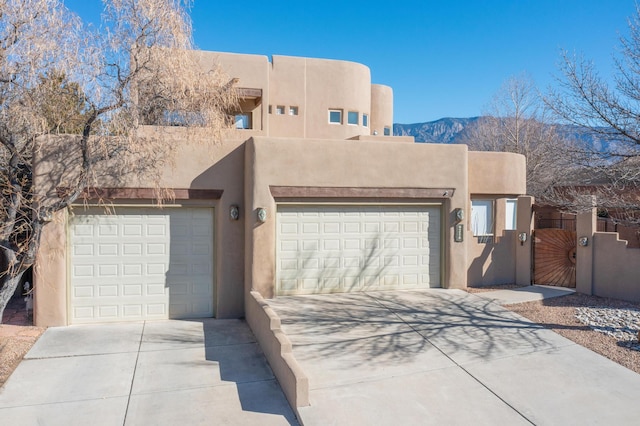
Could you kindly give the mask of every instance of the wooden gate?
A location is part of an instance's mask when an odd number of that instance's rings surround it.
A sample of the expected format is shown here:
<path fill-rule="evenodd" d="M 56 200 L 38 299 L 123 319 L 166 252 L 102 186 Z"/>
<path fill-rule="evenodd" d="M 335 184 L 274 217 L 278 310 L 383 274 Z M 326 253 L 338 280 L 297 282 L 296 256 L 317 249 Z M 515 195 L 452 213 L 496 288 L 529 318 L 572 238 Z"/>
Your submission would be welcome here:
<path fill-rule="evenodd" d="M 550 285 L 575 288 L 576 284 L 576 232 L 560 229 L 535 229 L 533 236 L 534 245 L 533 250 L 534 255 L 533 264 L 533 275 L 535 284 Z"/>

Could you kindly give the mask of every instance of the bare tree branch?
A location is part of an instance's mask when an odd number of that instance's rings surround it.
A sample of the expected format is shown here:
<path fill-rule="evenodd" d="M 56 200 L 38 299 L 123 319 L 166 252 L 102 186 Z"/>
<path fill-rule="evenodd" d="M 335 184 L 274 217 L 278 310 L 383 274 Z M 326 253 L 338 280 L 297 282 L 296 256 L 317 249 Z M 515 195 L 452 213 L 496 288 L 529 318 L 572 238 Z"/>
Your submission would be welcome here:
<path fill-rule="evenodd" d="M 102 25 L 97 28 L 83 26 L 78 18 L 64 7 L 62 0 L 0 0 L 0 317 L 23 272 L 34 263 L 44 227 L 60 211 L 82 200 L 87 188 L 94 187 L 104 177 L 121 184 L 134 178 L 156 183 L 158 197 L 169 194 L 160 187 L 160 178 L 164 167 L 171 162 L 172 147 L 163 141 L 161 127 L 156 132 L 142 131 L 141 126 L 175 124 L 176 116 L 191 140 L 208 143 L 219 141 L 229 122 L 228 113 L 236 107 L 238 98 L 230 78 L 217 68 L 207 68 L 198 62 L 198 53 L 192 50 L 191 27 L 188 11 L 189 2 L 182 0 L 106 0 Z M 58 182 L 68 190 L 60 196 L 41 188 L 34 188 L 34 163 L 40 160 L 48 165 L 46 184 Z M 72 137 L 56 135 L 75 133 Z"/>

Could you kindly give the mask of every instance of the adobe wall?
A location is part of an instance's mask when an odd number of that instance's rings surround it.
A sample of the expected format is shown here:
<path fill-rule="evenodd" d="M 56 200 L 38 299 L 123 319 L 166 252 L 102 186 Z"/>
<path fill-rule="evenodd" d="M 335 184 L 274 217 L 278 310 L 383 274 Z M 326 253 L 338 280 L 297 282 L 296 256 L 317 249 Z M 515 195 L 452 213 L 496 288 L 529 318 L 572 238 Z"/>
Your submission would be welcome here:
<path fill-rule="evenodd" d="M 393 93 L 391 87 L 371 84 L 370 69 L 365 65 L 348 61 L 273 55 L 270 62 L 268 56 L 214 52 L 198 52 L 200 63 L 206 68 L 219 64 L 228 75 L 239 79 L 236 87 L 262 89 L 262 98 L 258 100 L 250 99 L 243 101 L 242 107 L 253 112 L 253 129 L 235 130 L 233 137 L 245 139 L 254 136 L 331 139 L 347 139 L 360 135 L 371 135 L 375 128 L 382 137 L 384 125 L 392 130 L 393 120 Z M 342 110 L 342 124 L 329 123 L 329 109 Z M 358 112 L 358 124 L 347 124 L 348 111 Z M 363 126 L 363 114 L 369 115 L 369 126 Z M 291 106 L 298 108 L 297 115 L 291 114 Z M 277 114 L 277 106 L 283 107 L 284 114 Z"/>
<path fill-rule="evenodd" d="M 608 297 L 631 301 L 640 302 L 640 283 L 637 278 L 640 274 L 640 249 L 627 247 L 627 242 L 619 239 L 617 233 L 595 232 L 593 239 L 593 294 L 602 297 Z"/>
<path fill-rule="evenodd" d="M 244 148 L 243 141 L 227 141 L 217 144 L 200 144 L 176 137 L 172 142 L 170 132 L 163 132 L 162 136 L 176 148 L 174 166 L 165 167 L 160 185 L 171 188 L 202 189 L 215 189 L 223 191 L 219 200 L 177 200 L 172 204 L 190 206 L 206 206 L 214 208 L 215 231 L 214 275 L 215 285 L 215 315 L 220 318 L 237 318 L 244 315 L 244 228 L 241 221 L 230 221 L 229 209 L 232 204 L 243 205 L 243 183 Z M 36 325 L 43 326 L 67 325 L 67 293 L 68 289 L 67 266 L 67 227 L 68 211 L 62 211 L 44 230 L 41 249 L 38 254 L 34 276 L 35 292 L 34 321 Z M 44 145 L 50 149 L 39 153 L 34 181 L 39 193 L 55 196 L 56 187 L 63 187 L 72 178 L 74 169 L 67 161 L 75 156 L 71 150 L 55 154 L 55 141 Z M 100 178 L 95 183 L 95 187 L 152 188 L 156 185 L 151 181 L 137 181 L 121 182 L 99 171 Z M 116 200 L 112 204 L 140 204 L 155 205 L 155 199 L 136 200 Z M 68 147 L 72 147 L 71 138 L 57 138 Z M 83 211 L 81 199 L 72 211 Z"/>
<path fill-rule="evenodd" d="M 232 138 L 245 139 L 253 135 L 268 135 L 270 131 L 268 112 L 266 103 L 270 98 L 270 73 L 271 65 L 267 56 L 261 55 L 242 54 L 219 52 L 196 51 L 199 61 L 205 69 L 220 66 L 230 77 L 240 79 L 235 87 L 262 89 L 262 100 L 257 103 L 253 100 L 248 100 L 243 103 L 243 107 L 250 109 L 253 113 L 253 128 L 249 130 L 238 130 L 233 132 Z"/>
<path fill-rule="evenodd" d="M 369 134 L 368 129 L 362 126 L 362 113 L 370 114 L 371 98 L 371 80 L 369 68 L 359 63 L 344 61 L 310 58 L 301 58 L 274 56 L 271 82 L 275 92 L 269 100 L 270 104 L 284 103 L 284 98 L 303 95 L 304 99 L 299 120 L 305 120 L 303 137 L 323 139 L 347 139 L 360 134 Z M 328 113 L 330 109 L 343 110 L 342 124 L 329 124 Z M 276 127 L 270 132 L 270 136 L 291 137 L 288 127 Z M 302 78 L 305 84 L 292 86 L 289 81 L 294 69 L 303 73 L 297 77 Z M 359 125 L 347 125 L 347 115 L 349 111 L 359 112 Z M 295 94 L 295 90 L 302 90 L 300 94 Z M 274 119 L 274 114 L 269 118 Z"/>
<path fill-rule="evenodd" d="M 514 283 L 516 270 L 515 249 L 518 233 L 514 230 L 505 230 L 505 220 L 506 198 L 494 198 L 494 235 L 490 237 L 475 237 L 469 232 L 468 255 L 469 262 L 467 286 L 477 286 Z"/>
<path fill-rule="evenodd" d="M 446 198 L 425 199 L 417 201 L 443 203 L 443 244 L 445 248 L 443 287 L 452 288 L 462 288 L 466 287 L 467 247 L 465 242 L 455 243 L 453 232 L 454 221 L 453 208 L 465 208 L 467 201 L 467 147 L 463 145 L 413 144 L 397 144 L 351 141 L 306 140 L 302 143 L 292 140 L 269 138 L 253 138 L 247 142 L 246 154 L 245 203 L 246 219 L 246 256 L 247 268 L 245 272 L 247 291 L 256 290 L 266 298 L 273 298 L 275 278 L 276 201 L 270 192 L 270 186 L 294 186 L 352 188 L 455 188 L 454 193 Z M 256 211 L 261 207 L 267 209 L 267 222 L 258 223 Z M 374 202 L 388 201 L 395 202 L 415 202 L 415 200 L 391 199 L 373 199 Z M 364 202 L 359 198 L 347 197 L 340 201 L 351 203 Z"/>
<path fill-rule="evenodd" d="M 393 132 L 393 91 L 391 87 L 377 84 L 373 84 L 371 87 L 371 113 L 370 134 L 373 135 L 376 131 L 378 136 L 384 136 L 384 128 L 388 127 L 392 136 Z"/>
<path fill-rule="evenodd" d="M 492 238 L 474 237 L 470 229 L 467 234 L 470 241 L 468 245 L 469 253 L 468 286 L 516 283 L 516 255 L 517 231 L 505 231 L 505 220 L 506 198 L 513 198 L 526 193 L 526 164 L 524 156 L 511 153 L 483 152 L 469 151 L 469 187 L 470 199 L 485 199 L 494 200 L 494 232 Z M 471 209 L 470 203 L 467 209 L 470 217 Z"/>
<path fill-rule="evenodd" d="M 500 152 L 489 152 L 469 151 L 469 192 L 472 196 L 478 194 L 497 194 L 506 196 L 510 195 L 513 198 L 519 195 L 526 194 L 526 161 L 524 156 L 519 154 Z"/>

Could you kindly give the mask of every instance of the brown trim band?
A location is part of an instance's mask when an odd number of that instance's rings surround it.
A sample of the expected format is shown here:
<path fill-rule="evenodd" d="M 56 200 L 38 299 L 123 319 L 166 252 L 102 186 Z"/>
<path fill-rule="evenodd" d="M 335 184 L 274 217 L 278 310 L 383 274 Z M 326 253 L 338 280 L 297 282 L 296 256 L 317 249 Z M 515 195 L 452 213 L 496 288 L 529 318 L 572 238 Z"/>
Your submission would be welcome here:
<path fill-rule="evenodd" d="M 84 189 L 82 196 L 88 199 L 157 199 L 157 193 L 154 188 L 99 188 L 91 187 Z M 213 189 L 189 189 L 173 188 L 169 190 L 173 192 L 173 199 L 178 200 L 217 200 L 221 198 L 223 190 Z M 59 197 L 62 198 L 70 191 L 69 188 L 59 187 L 56 190 Z"/>
<path fill-rule="evenodd" d="M 440 198 L 451 198 L 456 190 L 452 188 L 390 188 L 364 187 L 324 187 L 294 186 L 270 186 L 270 192 L 275 199 L 290 198 L 394 198 L 417 199 Z"/>
<path fill-rule="evenodd" d="M 262 96 L 262 89 L 256 88 L 236 88 L 237 92 L 240 98 L 250 99 L 255 98 L 261 98 Z"/>

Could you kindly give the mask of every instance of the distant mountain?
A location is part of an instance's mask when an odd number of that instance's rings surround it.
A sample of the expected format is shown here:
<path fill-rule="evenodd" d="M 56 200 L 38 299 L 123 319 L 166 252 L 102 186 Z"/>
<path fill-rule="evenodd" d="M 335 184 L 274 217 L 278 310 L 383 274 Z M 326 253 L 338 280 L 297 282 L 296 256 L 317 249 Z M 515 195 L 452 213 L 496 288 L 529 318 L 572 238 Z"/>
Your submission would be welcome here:
<path fill-rule="evenodd" d="M 477 121 L 479 117 L 474 117 L 470 118 L 444 118 L 430 122 L 410 124 L 394 124 L 393 129 L 394 135 L 399 136 L 413 136 L 416 142 L 445 143 L 456 143 L 463 132 L 465 128 Z"/>
<path fill-rule="evenodd" d="M 448 144 L 457 143 L 461 141 L 465 135 L 465 130 L 471 125 L 483 117 L 472 117 L 470 118 L 444 118 L 434 121 L 421 123 L 407 124 L 393 124 L 393 131 L 395 136 L 413 136 L 416 142 L 425 143 L 443 143 Z M 615 146 L 615 142 L 608 141 L 603 137 L 599 135 L 587 132 L 581 131 L 579 127 L 572 125 L 558 125 L 557 130 L 560 135 L 582 142 L 586 148 L 598 151 L 607 151 Z"/>

